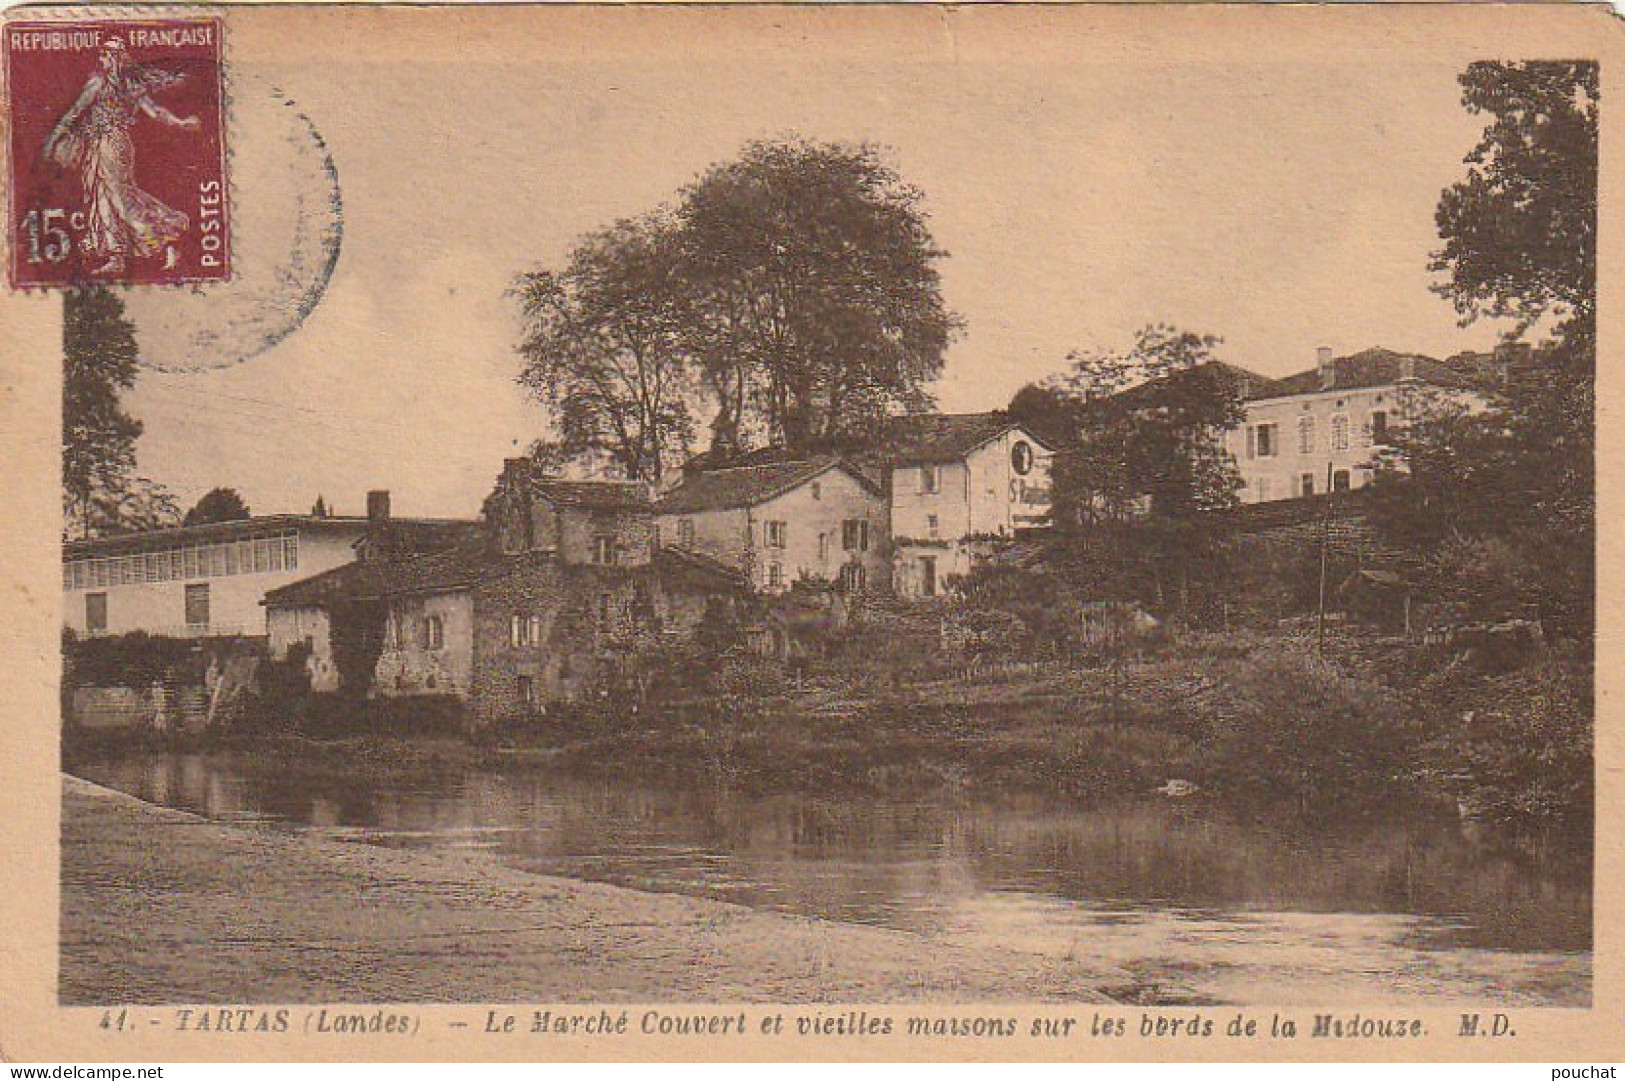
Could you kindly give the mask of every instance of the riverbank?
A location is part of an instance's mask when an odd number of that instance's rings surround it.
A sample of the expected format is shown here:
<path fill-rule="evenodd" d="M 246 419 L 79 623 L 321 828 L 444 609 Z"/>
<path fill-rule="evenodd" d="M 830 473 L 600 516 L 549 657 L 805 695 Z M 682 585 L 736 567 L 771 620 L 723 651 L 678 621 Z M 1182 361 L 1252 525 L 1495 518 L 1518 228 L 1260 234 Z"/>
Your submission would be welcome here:
<path fill-rule="evenodd" d="M 152 805 L 72 777 L 63 778 L 61 992 L 63 1004 L 218 1002 L 814 1002 L 1131 1001 L 1145 996 L 1129 974 L 1089 959 L 1056 958 L 1007 948 L 965 948 L 938 937 L 787 916 L 711 901 L 521 873 L 442 853 L 405 852 L 222 824 Z"/>
<path fill-rule="evenodd" d="M 1074 801 L 1121 800 L 1199 788 L 1207 797 L 1251 813 L 1332 819 L 1370 816 L 1397 802 L 1445 807 L 1507 834 L 1560 832 L 1575 851 L 1590 848 L 1593 796 L 1591 665 L 1577 650 L 1480 644 L 1425 646 L 1344 627 L 1321 651 L 1312 636 L 1289 627 L 1268 632 L 1186 633 L 1111 664 L 1015 660 L 922 660 L 901 670 L 850 642 L 794 675 L 764 661 L 717 679 L 684 667 L 673 684 L 684 692 L 625 702 L 608 693 L 472 730 L 462 702 L 448 696 L 355 702 L 327 695 L 266 704 L 246 722 L 209 731 L 94 730 L 68 726 L 63 739 L 64 768 L 132 749 L 188 751 L 246 750 L 263 759 L 344 776 L 357 766 L 420 775 L 476 764 L 499 769 L 542 767 L 581 776 L 638 778 L 757 794 L 841 792 L 854 796 L 1023 793 Z"/>

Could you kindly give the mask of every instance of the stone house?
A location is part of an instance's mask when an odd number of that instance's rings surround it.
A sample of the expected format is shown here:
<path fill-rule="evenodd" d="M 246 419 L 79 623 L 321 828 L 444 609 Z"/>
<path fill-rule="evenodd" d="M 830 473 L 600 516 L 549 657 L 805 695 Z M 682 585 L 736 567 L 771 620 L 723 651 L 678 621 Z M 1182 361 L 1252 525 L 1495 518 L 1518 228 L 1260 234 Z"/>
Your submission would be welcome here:
<path fill-rule="evenodd" d="M 832 583 L 850 592 L 887 587 L 888 508 L 881 485 L 857 467 L 835 455 L 791 460 L 775 460 L 691 472 L 653 506 L 660 544 L 704 557 L 739 571 L 755 592 L 782 595 L 800 578 Z"/>
<path fill-rule="evenodd" d="M 605 672 L 634 655 L 686 640 L 724 609 L 741 616 L 747 592 L 743 577 L 700 555 L 657 548 L 647 491 L 638 485 L 607 482 L 570 482 L 533 474 L 526 459 L 510 460 L 485 506 L 482 532 L 473 541 L 441 552 L 397 559 L 385 553 L 274 592 L 266 599 L 273 657 L 282 658 L 303 642 L 314 690 L 344 690 L 347 649 L 373 697 L 452 696 L 465 702 L 474 727 L 544 711 L 548 704 L 579 697 Z"/>

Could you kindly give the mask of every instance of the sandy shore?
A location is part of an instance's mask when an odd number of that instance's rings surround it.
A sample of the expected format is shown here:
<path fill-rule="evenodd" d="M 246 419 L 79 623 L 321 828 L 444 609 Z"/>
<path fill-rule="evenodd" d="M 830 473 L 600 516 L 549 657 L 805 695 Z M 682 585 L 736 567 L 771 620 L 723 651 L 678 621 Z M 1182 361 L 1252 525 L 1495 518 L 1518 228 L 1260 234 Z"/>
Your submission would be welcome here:
<path fill-rule="evenodd" d="M 940 938 L 761 912 L 723 903 L 532 875 L 444 855 L 391 850 L 211 822 L 68 777 L 63 782 L 61 997 L 63 1004 L 211 1002 L 578 1002 L 731 1001 L 822 1002 L 1109 1001 L 1107 989 L 1128 988 L 1133 977 L 1112 967 L 1004 949 L 969 949 Z"/>

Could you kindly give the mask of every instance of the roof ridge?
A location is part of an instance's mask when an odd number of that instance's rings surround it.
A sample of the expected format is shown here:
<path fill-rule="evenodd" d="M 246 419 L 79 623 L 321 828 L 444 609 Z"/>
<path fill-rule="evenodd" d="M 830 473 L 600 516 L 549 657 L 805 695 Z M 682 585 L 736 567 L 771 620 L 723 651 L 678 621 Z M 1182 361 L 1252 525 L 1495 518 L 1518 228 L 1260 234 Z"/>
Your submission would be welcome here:
<path fill-rule="evenodd" d="M 702 470 L 701 475 L 751 469 L 781 468 L 786 466 L 826 464 L 833 460 L 840 460 L 842 455 L 823 455 L 811 457 L 799 457 L 773 462 L 764 462 L 719 466 Z"/>
<path fill-rule="evenodd" d="M 1003 408 L 993 408 L 989 409 L 954 412 L 930 411 L 911 413 L 892 414 L 885 418 L 889 421 L 916 419 L 932 419 L 941 418 L 945 419 L 978 417 L 1009 416 L 1008 410 Z"/>

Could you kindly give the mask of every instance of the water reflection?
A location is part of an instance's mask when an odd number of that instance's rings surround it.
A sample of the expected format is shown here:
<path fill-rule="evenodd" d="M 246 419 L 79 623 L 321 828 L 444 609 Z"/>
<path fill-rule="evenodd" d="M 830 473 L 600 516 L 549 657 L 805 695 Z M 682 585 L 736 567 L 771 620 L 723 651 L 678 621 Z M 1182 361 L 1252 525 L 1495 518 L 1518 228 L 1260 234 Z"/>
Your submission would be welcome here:
<path fill-rule="evenodd" d="M 1335 995 L 1347 973 L 1379 974 L 1382 993 L 1432 995 L 1439 980 L 1469 983 L 1522 970 L 1533 986 L 1562 985 L 1563 1002 L 1587 995 L 1592 906 L 1588 859 L 1531 848 L 1500 848 L 1467 838 L 1455 820 L 1417 813 L 1315 828 L 1294 820 L 1240 817 L 1198 800 L 1080 808 L 1034 798 L 839 799 L 800 795 L 761 798 L 629 781 L 586 780 L 533 771 L 438 769 L 407 776 L 338 775 L 247 755 L 138 755 L 89 763 L 75 772 L 148 800 L 202 814 L 390 846 L 468 849 L 518 869 L 721 899 L 764 908 L 1064 953 L 1086 949 L 1129 968 L 1202 968 L 1202 983 L 1223 998 L 1250 994 L 1231 971 L 1268 972 L 1271 960 L 1325 977 L 1319 990 Z"/>

